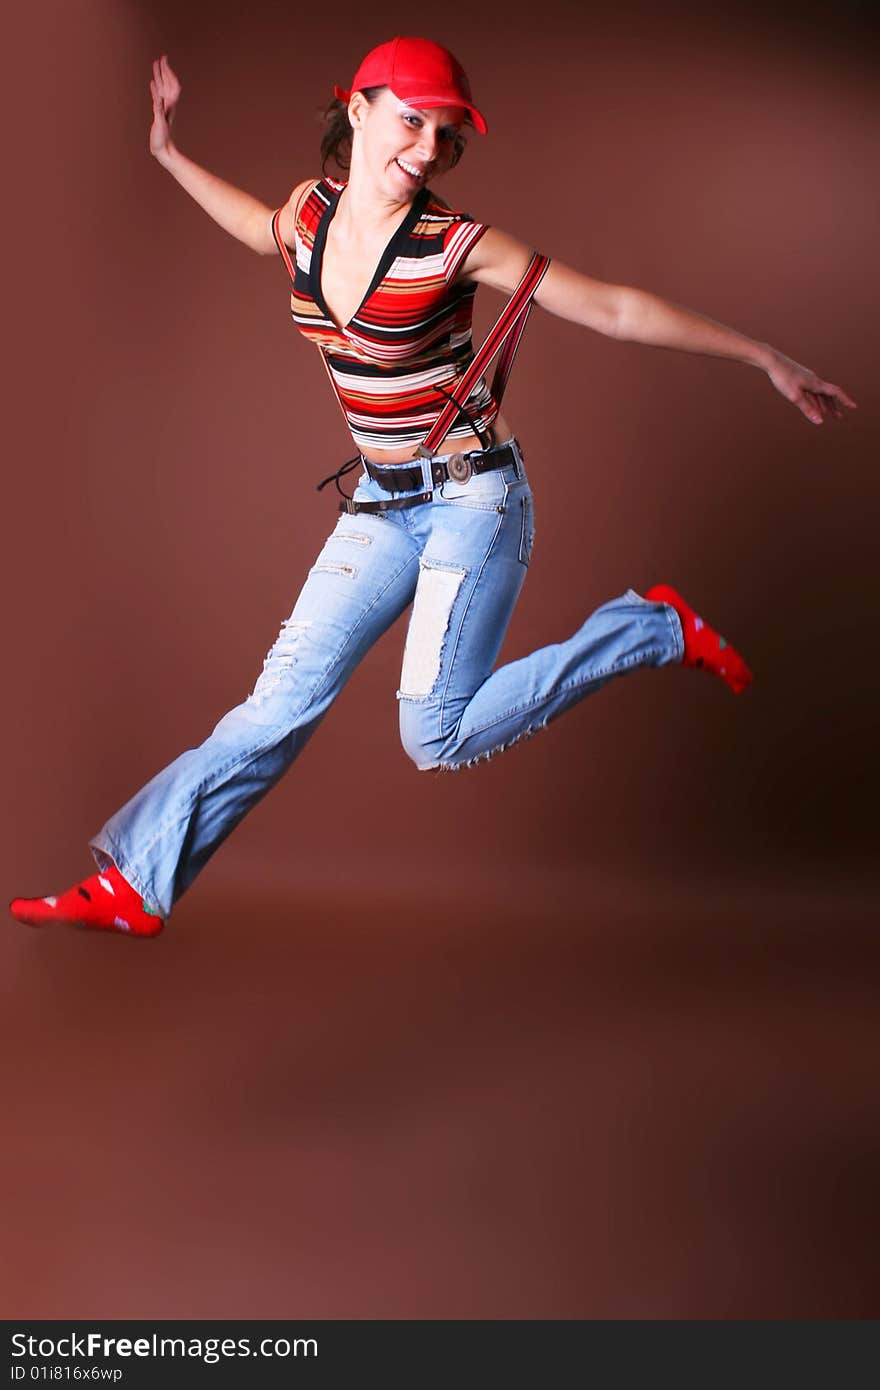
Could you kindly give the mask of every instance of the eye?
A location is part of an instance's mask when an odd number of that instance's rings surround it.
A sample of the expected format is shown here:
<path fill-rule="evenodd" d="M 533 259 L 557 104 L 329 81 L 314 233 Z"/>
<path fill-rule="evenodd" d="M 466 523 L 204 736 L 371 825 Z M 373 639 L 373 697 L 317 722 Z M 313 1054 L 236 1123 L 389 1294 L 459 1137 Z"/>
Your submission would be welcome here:
<path fill-rule="evenodd" d="M 420 128 L 422 123 L 419 117 L 410 113 L 403 113 L 403 120 L 414 128 Z"/>
<path fill-rule="evenodd" d="M 454 127 L 446 127 L 438 130 L 438 135 L 439 139 L 445 142 L 452 142 L 456 137 L 459 131 Z"/>

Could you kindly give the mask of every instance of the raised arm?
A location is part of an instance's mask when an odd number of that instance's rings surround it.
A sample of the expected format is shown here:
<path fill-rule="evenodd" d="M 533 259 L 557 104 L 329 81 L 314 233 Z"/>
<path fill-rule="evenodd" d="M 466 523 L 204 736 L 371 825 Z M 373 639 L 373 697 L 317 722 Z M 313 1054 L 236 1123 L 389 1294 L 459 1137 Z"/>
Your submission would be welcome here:
<path fill-rule="evenodd" d="M 278 254 L 270 224 L 273 209 L 246 192 L 228 183 L 183 155 L 171 139 L 171 127 L 181 90 L 179 81 L 165 55 L 153 62 L 153 76 L 150 83 L 153 111 L 153 119 L 149 139 L 150 152 L 210 217 L 228 233 L 260 255 Z M 308 181 L 295 189 L 283 210 L 280 225 L 282 239 L 292 247 L 294 211 L 299 198 L 312 181 Z"/>
<path fill-rule="evenodd" d="M 732 359 L 764 369 L 776 389 L 814 423 L 821 424 L 825 416 L 842 417 L 841 403 L 856 409 L 856 403 L 839 387 L 818 377 L 815 373 L 765 343 L 755 341 L 722 324 L 674 304 L 644 290 L 594 280 L 554 260 L 549 266 L 534 300 L 553 314 L 614 338 Z M 460 274 L 510 294 L 519 282 L 531 255 L 524 244 L 494 228 L 487 231 L 468 256 Z"/>

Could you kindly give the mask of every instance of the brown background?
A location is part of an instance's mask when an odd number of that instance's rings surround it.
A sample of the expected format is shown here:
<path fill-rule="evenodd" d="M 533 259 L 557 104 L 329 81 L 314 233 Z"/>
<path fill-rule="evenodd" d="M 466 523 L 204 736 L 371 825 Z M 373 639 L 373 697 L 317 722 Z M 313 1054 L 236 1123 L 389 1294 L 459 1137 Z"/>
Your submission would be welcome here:
<path fill-rule="evenodd" d="M 404 621 L 366 658 L 300 762 L 222 848 L 155 944 L 9 926 L 3 937 L 1 1075 L 12 1134 L 3 1151 L 2 1311 L 8 1316 L 801 1317 L 876 1315 L 869 1215 L 876 1147 L 876 536 L 876 46 L 860 7 L 736 12 L 627 6 L 610 15 L 554 0 L 520 16 L 500 0 L 438 18 L 403 5 L 320 7 L 59 0 L 18 16 L 10 42 L 5 131 L 6 484 L 3 877 L 7 895 L 52 892 L 93 870 L 85 842 L 119 804 L 247 694 L 336 513 L 314 484 L 351 451 L 317 357 L 289 326 L 285 272 L 221 234 L 147 155 L 149 61 L 166 50 L 185 87 L 175 133 L 184 152 L 275 206 L 318 165 L 316 112 L 374 42 L 415 28 L 447 43 L 462 57 L 490 125 L 440 191 L 471 212 L 599 278 L 643 286 L 772 343 L 845 387 L 861 404 L 842 424 L 811 427 L 757 372 L 737 364 L 615 343 L 535 311 L 507 399 L 538 500 L 535 557 L 501 659 L 568 635 L 592 608 L 627 587 L 674 582 L 745 652 L 757 679 L 743 699 L 692 672 L 641 672 L 607 689 L 507 756 L 455 777 L 416 774 L 398 745 L 396 699 Z M 387 825 L 406 831 L 407 853 L 390 851 Z M 501 304 L 485 291 L 478 330 Z"/>

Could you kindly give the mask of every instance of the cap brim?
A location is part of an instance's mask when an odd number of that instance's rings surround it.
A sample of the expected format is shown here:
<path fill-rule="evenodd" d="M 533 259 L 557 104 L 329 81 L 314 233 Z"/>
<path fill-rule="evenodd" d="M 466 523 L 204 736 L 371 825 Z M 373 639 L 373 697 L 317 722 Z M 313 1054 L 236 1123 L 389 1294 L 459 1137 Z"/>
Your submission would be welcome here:
<path fill-rule="evenodd" d="M 488 133 L 488 126 L 481 112 L 476 108 L 470 105 L 465 108 L 469 111 L 475 128 L 479 133 L 484 135 Z"/>
<path fill-rule="evenodd" d="M 485 119 L 482 114 L 472 103 L 462 100 L 460 96 L 448 93 L 432 94 L 404 95 L 398 91 L 393 93 L 402 101 L 416 108 L 429 109 L 437 107 L 456 107 L 467 112 L 475 129 L 481 134 L 488 134 L 488 127 Z"/>
<path fill-rule="evenodd" d="M 410 105 L 426 109 L 447 106 L 460 108 L 466 111 L 475 129 L 481 134 L 488 134 L 488 126 L 482 113 L 473 104 L 457 99 L 451 99 L 449 94 L 407 96 L 394 92 L 398 99 Z M 350 101 L 352 92 L 334 85 L 334 97 L 346 104 Z"/>

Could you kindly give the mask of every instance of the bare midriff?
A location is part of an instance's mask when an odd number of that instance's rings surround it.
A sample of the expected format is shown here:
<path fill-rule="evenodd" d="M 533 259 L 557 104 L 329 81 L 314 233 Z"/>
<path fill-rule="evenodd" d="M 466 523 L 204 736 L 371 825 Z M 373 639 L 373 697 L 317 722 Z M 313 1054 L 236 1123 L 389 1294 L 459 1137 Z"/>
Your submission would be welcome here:
<path fill-rule="evenodd" d="M 393 449 L 380 449 L 372 446 L 368 453 L 363 454 L 370 462 L 382 465 L 405 463 L 411 462 L 415 456 L 415 449 L 411 445 L 403 448 Z M 471 435 L 444 440 L 437 452 L 443 455 L 459 452 L 463 453 L 481 449 L 482 445 L 478 437 Z M 504 417 L 499 413 L 492 425 L 496 444 L 505 443 L 513 437 L 512 432 Z"/>

